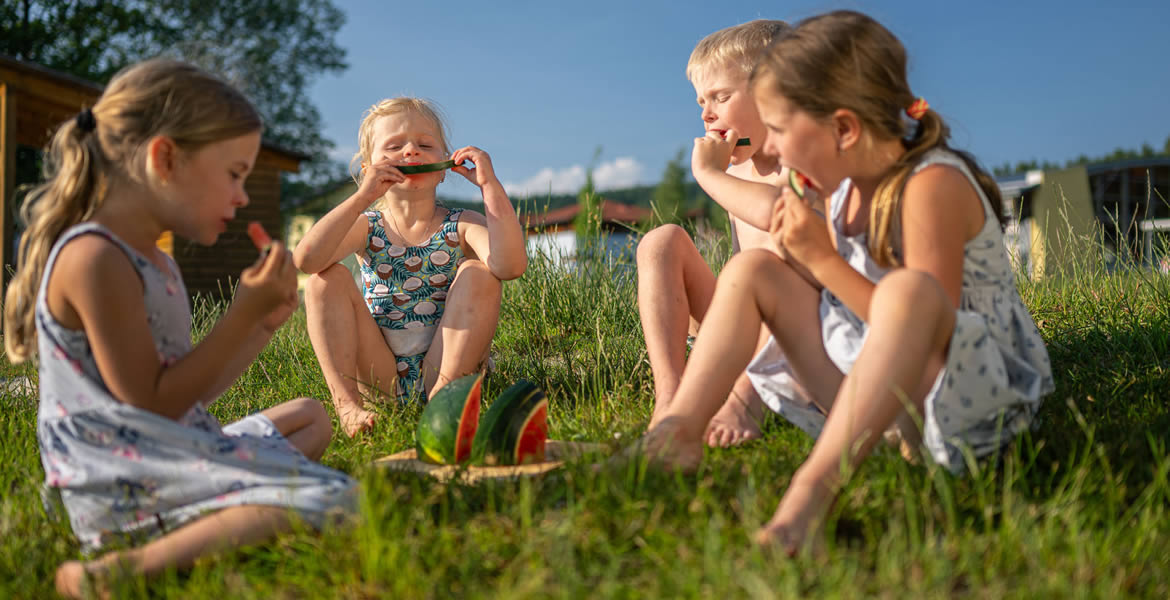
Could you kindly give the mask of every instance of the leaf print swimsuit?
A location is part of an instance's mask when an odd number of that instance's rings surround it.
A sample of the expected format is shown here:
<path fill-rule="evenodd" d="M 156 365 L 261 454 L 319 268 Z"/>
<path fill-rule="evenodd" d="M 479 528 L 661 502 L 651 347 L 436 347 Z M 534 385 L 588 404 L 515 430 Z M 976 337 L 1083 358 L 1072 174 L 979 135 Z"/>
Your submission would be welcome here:
<path fill-rule="evenodd" d="M 460 243 L 458 224 L 462 210 L 450 210 L 439 228 L 424 244 L 417 246 L 402 246 L 391 243 L 386 233 L 384 219 L 379 211 L 365 212 L 369 225 L 366 248 L 358 253 L 365 302 L 397 360 L 398 383 L 395 395 L 401 402 L 423 392 L 421 381 L 421 367 L 444 311 L 447 292 L 459 266 L 466 260 Z"/>

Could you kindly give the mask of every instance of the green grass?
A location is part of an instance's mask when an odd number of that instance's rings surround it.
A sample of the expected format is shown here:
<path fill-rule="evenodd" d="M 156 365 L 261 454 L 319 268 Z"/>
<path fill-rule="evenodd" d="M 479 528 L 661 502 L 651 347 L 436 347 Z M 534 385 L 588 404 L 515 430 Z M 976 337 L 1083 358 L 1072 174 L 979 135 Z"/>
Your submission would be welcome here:
<path fill-rule="evenodd" d="M 1111 276 L 1089 269 L 1065 279 L 1023 284 L 1022 293 L 1049 345 L 1058 387 L 1041 410 L 1039 427 L 973 473 L 957 478 L 936 468 L 908 465 L 891 450 L 879 450 L 851 479 L 830 518 L 827 555 L 790 559 L 764 554 L 749 542 L 749 534 L 770 516 L 795 469 L 811 447 L 811 439 L 776 417 L 768 418 L 763 441 L 740 448 L 708 451 L 702 470 L 692 477 L 646 470 L 637 465 L 598 475 L 583 461 L 538 479 L 453 486 L 370 468 L 372 459 L 410 446 L 419 409 L 387 407 L 374 433 L 353 441 L 338 433 L 323 462 L 356 475 L 363 482 L 363 524 L 344 531 L 287 533 L 273 543 L 202 561 L 196 568 L 148 582 L 126 581 L 118 594 L 130 597 L 234 598 L 383 598 L 716 597 L 749 598 L 810 597 L 973 598 L 1170 597 L 1170 454 L 1170 278 L 1139 272 Z M 496 369 L 486 384 L 489 399 L 520 376 L 549 390 L 552 438 L 623 443 L 637 435 L 650 416 L 652 383 L 637 316 L 634 272 L 629 264 L 590 263 L 569 274 L 536 259 L 524 277 L 505 286 L 505 304 L 495 345 Z M 68 525 L 45 516 L 37 492 L 43 477 L 35 438 L 36 398 L 6 393 L 1 400 L 0 598 L 50 597 L 52 574 L 59 562 L 78 556 Z M 306 336 L 303 313 L 291 320 L 214 410 L 224 423 L 294 396 L 326 397 L 326 389 Z M 196 321 L 200 336 L 223 307 L 201 304 Z M 36 376 L 32 367 L 3 364 L 1 376 Z"/>

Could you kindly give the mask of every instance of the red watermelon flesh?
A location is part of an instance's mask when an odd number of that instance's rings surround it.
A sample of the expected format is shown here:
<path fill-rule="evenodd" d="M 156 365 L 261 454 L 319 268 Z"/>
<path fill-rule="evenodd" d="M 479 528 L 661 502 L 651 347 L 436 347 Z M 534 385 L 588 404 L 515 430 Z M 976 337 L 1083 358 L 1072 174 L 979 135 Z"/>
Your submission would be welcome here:
<path fill-rule="evenodd" d="M 469 400 L 464 406 L 464 410 L 460 419 L 457 436 L 455 443 L 455 457 L 456 463 L 462 463 L 471 457 L 473 442 L 478 425 L 480 413 L 480 405 L 481 383 L 477 382 Z"/>
<path fill-rule="evenodd" d="M 520 430 L 513 454 L 516 458 L 516 464 L 541 463 L 545 461 L 545 448 L 548 436 L 547 416 L 548 405 L 547 400 L 542 402 L 530 415 Z"/>

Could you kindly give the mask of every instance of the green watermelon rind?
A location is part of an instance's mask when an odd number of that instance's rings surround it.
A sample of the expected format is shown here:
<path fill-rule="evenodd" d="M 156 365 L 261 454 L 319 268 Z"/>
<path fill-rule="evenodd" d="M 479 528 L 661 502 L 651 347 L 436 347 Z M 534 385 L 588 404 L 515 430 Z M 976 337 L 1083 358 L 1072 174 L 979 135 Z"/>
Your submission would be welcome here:
<path fill-rule="evenodd" d="M 542 392 L 540 401 L 523 412 L 525 418 L 521 419 L 517 418 L 513 419 L 509 427 L 507 439 L 508 447 L 508 456 L 510 459 L 510 464 L 524 464 L 519 455 L 519 445 L 523 438 L 524 431 L 530 424 L 533 416 L 544 407 L 547 420 L 547 414 L 548 400 Z M 539 458 L 543 461 L 543 455 Z"/>
<path fill-rule="evenodd" d="M 547 398 L 542 390 L 530 382 L 522 379 L 501 393 L 492 404 L 480 423 L 473 443 L 472 462 L 493 465 L 510 465 L 515 463 L 515 444 L 521 429 L 531 413 L 543 402 L 547 402 Z"/>
<path fill-rule="evenodd" d="M 422 461 L 434 464 L 456 464 L 456 450 L 463 417 L 469 401 L 479 402 L 482 391 L 482 380 L 483 374 L 468 375 L 451 382 L 438 391 L 425 407 L 419 421 L 415 437 L 417 458 Z"/>

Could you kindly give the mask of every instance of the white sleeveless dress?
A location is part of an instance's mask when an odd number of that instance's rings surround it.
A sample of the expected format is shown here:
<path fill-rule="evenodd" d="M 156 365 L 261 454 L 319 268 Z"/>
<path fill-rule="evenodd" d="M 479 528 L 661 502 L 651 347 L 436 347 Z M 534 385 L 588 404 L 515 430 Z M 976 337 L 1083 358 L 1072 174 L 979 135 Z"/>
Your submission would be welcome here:
<path fill-rule="evenodd" d="M 946 363 L 925 400 L 924 443 L 935 461 L 955 473 L 965 468 L 963 451 L 968 448 L 975 458 L 994 452 L 1029 427 L 1043 397 L 1054 389 L 1049 358 L 1042 339 L 1017 290 L 998 221 L 990 203 L 961 157 L 939 148 L 927 153 L 914 172 L 938 163 L 961 170 L 977 192 L 984 206 L 985 222 L 979 233 L 965 245 L 959 309 Z M 814 437 L 820 433 L 826 418 L 802 389 L 774 337 L 751 361 L 746 371 L 766 405 Z M 867 335 L 867 325 L 828 290 L 823 289 L 820 304 L 823 343 L 831 360 L 844 373 L 850 372 Z M 868 254 L 866 234 L 849 237 L 844 234 L 845 205 L 852 185 L 848 179 L 831 196 L 829 217 L 836 232 L 838 252 L 853 268 L 875 283 L 890 270 L 879 267 Z"/>
<path fill-rule="evenodd" d="M 93 552 L 113 542 L 135 544 L 172 530 L 197 517 L 229 506 L 264 505 L 287 507 L 318 528 L 329 518 L 356 511 L 356 482 L 345 474 L 309 460 L 281 435 L 269 418 L 257 413 L 224 427 L 198 403 L 177 421 L 121 402 L 111 395 L 99 372 L 85 331 L 66 329 L 55 320 L 47 305 L 46 288 L 61 247 L 80 235 L 100 235 L 121 248 L 142 279 L 149 327 L 162 363 L 175 362 L 191 349 L 191 315 L 185 287 L 173 260 L 164 271 L 99 224 L 85 223 L 63 232 L 48 258 L 35 309 L 38 336 L 39 376 L 38 442 L 46 478 L 44 492 L 47 511 L 54 513 L 57 495 L 85 552 Z"/>

